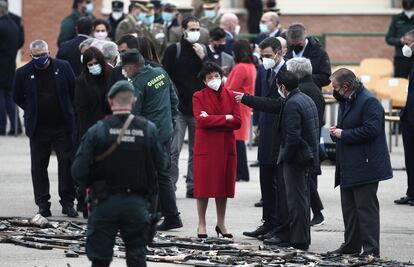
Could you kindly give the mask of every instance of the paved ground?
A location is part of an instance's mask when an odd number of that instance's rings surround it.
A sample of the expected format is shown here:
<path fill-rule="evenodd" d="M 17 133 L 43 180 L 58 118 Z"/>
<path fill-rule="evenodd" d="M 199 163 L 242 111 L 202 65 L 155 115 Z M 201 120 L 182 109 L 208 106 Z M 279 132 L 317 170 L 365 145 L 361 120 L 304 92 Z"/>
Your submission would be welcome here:
<path fill-rule="evenodd" d="M 30 174 L 30 160 L 28 139 L 24 137 L 0 137 L 0 216 L 17 216 L 30 217 L 38 210 L 34 204 Z M 381 256 L 403 261 L 414 261 L 414 207 L 393 205 L 393 199 L 404 195 L 406 187 L 406 174 L 402 171 L 394 171 L 394 179 L 381 183 L 379 189 L 379 196 L 381 211 Z M 319 190 L 325 207 L 324 214 L 326 218 L 325 225 L 312 229 L 312 243 L 310 251 L 323 252 L 337 248 L 343 239 L 343 227 L 339 196 L 339 190 L 333 188 L 334 166 L 323 166 L 323 174 L 319 177 L 320 185 Z M 260 197 L 258 175 L 258 168 L 250 168 L 251 182 L 236 183 L 236 198 L 229 200 L 227 216 L 227 227 L 235 236 L 235 241 L 256 242 L 252 239 L 246 238 L 242 235 L 243 231 L 252 230 L 260 223 L 261 209 L 252 206 Z M 0 266 L 5 267 L 17 266 L 21 267 L 68 266 L 90 266 L 88 260 L 84 257 L 76 259 L 65 258 L 62 250 L 43 251 L 18 247 L 6 244 L 0 244 Z M 177 197 L 178 204 L 185 227 L 169 233 L 182 236 L 195 236 L 197 225 L 196 205 L 194 199 L 185 199 L 185 184 L 184 179 L 180 179 L 178 184 Z M 68 217 L 61 217 L 57 188 L 57 166 L 55 157 L 52 157 L 49 168 L 51 184 L 52 204 L 52 213 L 56 219 L 64 219 Z M 400 146 L 394 150 L 391 156 L 393 167 L 400 168 L 404 166 L 401 142 Z M 213 201 L 208 210 L 208 234 L 213 236 L 215 223 L 215 209 Z M 185 170 L 187 155 L 185 146 L 180 163 L 180 169 Z M 256 160 L 256 147 L 247 152 L 249 161 Z M 111 266 L 125 266 L 124 260 L 116 259 Z M 149 264 L 152 266 L 161 264 Z"/>

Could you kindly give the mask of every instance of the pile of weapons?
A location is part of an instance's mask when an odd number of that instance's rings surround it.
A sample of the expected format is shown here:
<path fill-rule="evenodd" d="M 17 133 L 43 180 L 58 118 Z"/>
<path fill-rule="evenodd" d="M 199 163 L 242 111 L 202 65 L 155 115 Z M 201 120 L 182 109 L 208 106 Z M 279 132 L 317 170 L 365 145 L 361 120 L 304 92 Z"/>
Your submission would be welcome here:
<path fill-rule="evenodd" d="M 220 238 L 209 238 L 205 239 L 193 238 L 186 238 L 157 234 L 154 238 L 152 244 L 148 246 L 147 261 L 162 262 L 198 266 L 242 266 L 314 266 L 368 266 L 401 267 L 414 267 L 414 264 L 398 262 L 382 258 L 364 257 L 334 254 L 320 254 L 298 250 L 291 248 L 281 248 L 240 243 L 234 243 L 232 239 Z M 9 243 L 30 248 L 43 249 L 60 249 L 64 250 L 66 257 L 78 257 L 85 254 L 86 224 L 63 221 L 49 221 L 41 215 L 37 215 L 31 219 L 11 218 L 0 218 L 0 243 Z M 125 258 L 125 245 L 118 236 L 114 250 L 114 257 Z"/>

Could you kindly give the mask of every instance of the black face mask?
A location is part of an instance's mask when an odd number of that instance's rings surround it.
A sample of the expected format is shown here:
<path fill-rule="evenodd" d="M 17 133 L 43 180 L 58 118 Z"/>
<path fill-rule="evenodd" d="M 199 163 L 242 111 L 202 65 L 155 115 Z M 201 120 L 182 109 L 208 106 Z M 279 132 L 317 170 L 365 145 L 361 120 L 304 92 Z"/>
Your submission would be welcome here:
<path fill-rule="evenodd" d="M 346 101 L 346 97 L 345 99 L 341 94 L 340 95 L 338 91 L 334 90 L 333 93 L 333 97 L 339 102 L 344 102 Z"/>
<path fill-rule="evenodd" d="M 215 51 L 215 53 L 220 54 L 222 53 L 220 52 L 223 52 L 226 46 L 225 44 L 220 44 L 218 45 L 214 45 L 213 47 Z"/>
<path fill-rule="evenodd" d="M 298 53 L 302 51 L 304 47 L 304 46 L 299 44 L 297 45 L 292 45 L 293 52 L 294 50 L 296 54 L 297 53 Z"/>

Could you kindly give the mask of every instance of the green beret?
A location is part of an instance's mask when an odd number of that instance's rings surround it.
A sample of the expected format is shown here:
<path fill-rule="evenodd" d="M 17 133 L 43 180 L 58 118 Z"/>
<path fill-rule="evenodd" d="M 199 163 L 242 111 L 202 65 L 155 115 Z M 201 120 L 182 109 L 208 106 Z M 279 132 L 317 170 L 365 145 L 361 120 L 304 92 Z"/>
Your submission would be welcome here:
<path fill-rule="evenodd" d="M 129 49 L 127 50 L 123 53 L 121 53 L 121 57 L 122 65 L 128 64 L 130 63 L 135 64 L 139 63 L 140 56 L 141 56 L 140 52 L 136 49 L 135 48 L 133 49 Z"/>
<path fill-rule="evenodd" d="M 134 92 L 134 87 L 131 82 L 129 82 L 125 80 L 121 80 L 121 81 L 116 82 L 110 89 L 107 95 L 109 98 L 113 98 L 116 94 L 122 91 L 129 91 Z"/>

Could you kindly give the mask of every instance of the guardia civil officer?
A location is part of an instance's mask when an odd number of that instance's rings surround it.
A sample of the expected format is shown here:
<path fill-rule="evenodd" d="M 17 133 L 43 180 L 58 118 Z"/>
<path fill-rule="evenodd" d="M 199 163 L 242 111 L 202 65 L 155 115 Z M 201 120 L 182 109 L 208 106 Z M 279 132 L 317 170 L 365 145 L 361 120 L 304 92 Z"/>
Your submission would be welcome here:
<path fill-rule="evenodd" d="M 146 246 L 151 237 L 150 232 L 151 226 L 148 200 L 156 191 L 157 180 L 156 175 L 157 171 L 165 167 L 166 158 L 158 141 L 157 128 L 153 123 L 140 116 L 131 116 L 131 110 L 136 100 L 134 96 L 134 87 L 130 82 L 123 80 L 116 83 L 112 86 L 108 94 L 108 99 L 113 115 L 108 117 L 92 126 L 83 137 L 73 163 L 72 170 L 73 177 L 80 185 L 92 187 L 92 211 L 88 221 L 88 228 L 86 246 L 87 257 L 92 261 L 92 267 L 105 267 L 110 265 L 116 236 L 119 229 L 126 248 L 126 263 L 130 267 L 146 266 Z"/>

